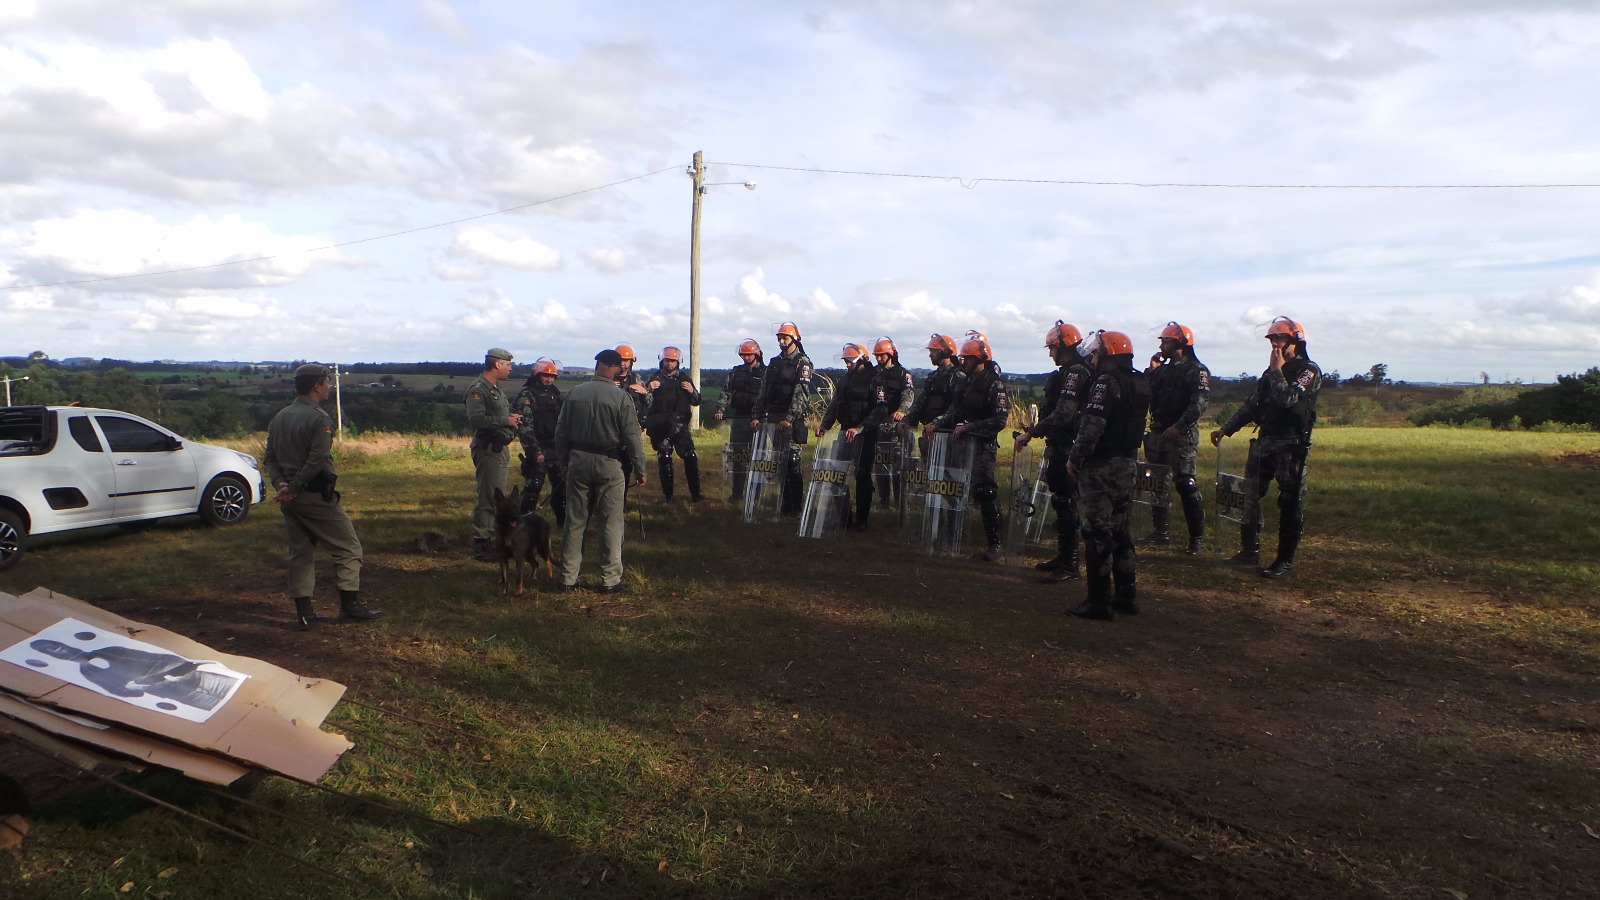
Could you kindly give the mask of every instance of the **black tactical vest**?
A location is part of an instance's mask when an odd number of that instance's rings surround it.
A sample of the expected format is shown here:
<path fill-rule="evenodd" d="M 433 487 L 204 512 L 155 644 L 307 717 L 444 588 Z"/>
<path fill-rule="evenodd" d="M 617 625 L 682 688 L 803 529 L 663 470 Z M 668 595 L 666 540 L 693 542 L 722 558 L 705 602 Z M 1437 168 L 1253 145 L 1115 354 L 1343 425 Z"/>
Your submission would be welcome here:
<path fill-rule="evenodd" d="M 732 417 L 741 418 L 752 417 L 756 412 L 755 407 L 760 391 L 763 378 L 767 367 L 759 362 L 754 368 L 742 365 L 730 370 L 725 390 L 729 397 L 726 414 Z"/>
<path fill-rule="evenodd" d="M 1321 369 L 1312 361 L 1297 357 L 1284 362 L 1281 372 L 1288 383 L 1295 384 L 1310 373 L 1310 383 L 1300 401 L 1286 409 L 1273 402 L 1265 377 L 1258 381 L 1255 398 L 1255 409 L 1262 438 L 1282 438 L 1297 437 L 1308 445 L 1316 419 L 1316 402 L 1321 383 Z"/>
<path fill-rule="evenodd" d="M 919 420 L 925 423 L 935 421 L 947 411 L 953 400 L 958 371 L 955 366 L 935 368 L 924 384 L 923 393 L 925 400 Z"/>
<path fill-rule="evenodd" d="M 838 403 L 836 409 L 837 420 L 842 428 L 858 428 L 875 405 L 877 394 L 872 369 L 853 367 L 847 371 L 842 384 L 838 389 Z"/>
<path fill-rule="evenodd" d="M 562 401 L 561 391 L 553 384 L 547 387 L 541 384 L 535 383 L 524 388 L 521 394 L 528 399 L 529 415 L 535 437 L 541 442 L 553 441 Z"/>
<path fill-rule="evenodd" d="M 688 382 L 688 375 L 679 368 L 670 374 L 657 373 L 651 380 L 659 381 L 661 386 L 653 391 L 649 416 L 657 420 L 687 425 L 691 415 L 691 394 L 679 385 Z"/>
<path fill-rule="evenodd" d="M 788 413 L 791 407 L 805 356 L 797 352 L 793 357 L 779 355 L 766 367 L 765 380 L 767 387 L 766 409 L 761 411 L 766 414 L 783 416 Z"/>
<path fill-rule="evenodd" d="M 1142 445 L 1151 397 L 1150 385 L 1144 373 L 1129 369 L 1110 372 L 1102 376 L 1113 380 L 1118 394 L 1117 401 L 1108 412 L 1105 431 L 1095 447 L 1094 457 L 1128 457 L 1136 455 L 1138 448 Z"/>

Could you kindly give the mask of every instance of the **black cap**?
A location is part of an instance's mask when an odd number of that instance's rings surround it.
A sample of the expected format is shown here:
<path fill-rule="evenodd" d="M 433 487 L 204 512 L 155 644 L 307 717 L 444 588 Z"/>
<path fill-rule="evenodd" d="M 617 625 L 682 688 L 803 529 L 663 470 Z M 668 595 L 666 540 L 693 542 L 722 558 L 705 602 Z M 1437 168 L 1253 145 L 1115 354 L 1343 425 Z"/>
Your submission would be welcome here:
<path fill-rule="evenodd" d="M 615 349 L 605 349 L 596 354 L 595 361 L 603 365 L 619 367 L 624 363 L 621 356 Z"/>

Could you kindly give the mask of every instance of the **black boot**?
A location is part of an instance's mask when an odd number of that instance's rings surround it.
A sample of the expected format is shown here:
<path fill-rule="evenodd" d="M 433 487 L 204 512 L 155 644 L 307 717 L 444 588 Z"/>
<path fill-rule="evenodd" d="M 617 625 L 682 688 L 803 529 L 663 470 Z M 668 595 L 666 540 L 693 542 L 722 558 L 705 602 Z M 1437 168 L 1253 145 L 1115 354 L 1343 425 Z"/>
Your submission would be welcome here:
<path fill-rule="evenodd" d="M 697 503 L 701 501 L 702 497 L 700 471 L 697 456 L 691 456 L 685 459 L 685 465 L 686 477 L 690 493 L 690 502 Z"/>
<path fill-rule="evenodd" d="M 671 500 L 674 492 L 674 469 L 670 457 L 662 456 L 659 461 L 658 471 L 660 480 L 660 486 L 664 499 Z"/>
<path fill-rule="evenodd" d="M 564 528 L 566 517 L 566 493 L 564 484 L 554 484 L 552 490 L 550 504 L 558 528 Z"/>
<path fill-rule="evenodd" d="M 1081 618 L 1108 621 L 1114 619 L 1110 604 L 1111 578 L 1107 575 L 1093 574 L 1090 578 L 1087 596 L 1083 602 L 1066 610 L 1071 615 Z"/>
<path fill-rule="evenodd" d="M 987 544 L 987 549 L 982 557 L 985 561 L 998 562 L 1004 558 L 1001 536 L 1002 528 L 1001 517 L 997 501 L 993 496 L 980 499 L 980 511 Z"/>
<path fill-rule="evenodd" d="M 1260 537 L 1261 525 L 1256 525 L 1242 525 L 1240 530 L 1241 536 L 1241 550 L 1228 560 L 1229 564 L 1259 566 Z"/>
<path fill-rule="evenodd" d="M 297 624 L 300 630 L 308 630 L 314 625 L 325 620 L 315 610 L 310 597 L 300 597 L 293 600 L 296 607 Z"/>
<path fill-rule="evenodd" d="M 340 616 L 341 620 L 358 621 L 366 621 L 376 619 L 384 614 L 380 611 L 368 609 L 361 601 L 357 591 L 340 590 Z"/>
<path fill-rule="evenodd" d="M 871 494 L 858 489 L 855 500 L 855 510 L 847 529 L 852 532 L 863 532 L 867 530 L 872 504 Z"/>
<path fill-rule="evenodd" d="M 1299 533 L 1292 531 L 1280 533 L 1279 538 L 1277 557 L 1272 564 L 1261 572 L 1261 576 L 1274 579 L 1288 577 L 1293 574 L 1295 556 L 1300 537 Z"/>
<path fill-rule="evenodd" d="M 1171 512 L 1170 507 L 1157 506 L 1152 508 L 1153 531 L 1137 542 L 1141 545 L 1153 545 L 1164 546 L 1170 544 L 1170 530 Z"/>
<path fill-rule="evenodd" d="M 1197 489 L 1194 493 L 1182 496 L 1185 520 L 1189 536 L 1189 544 L 1184 553 L 1193 556 L 1201 555 L 1204 551 L 1204 534 L 1205 530 L 1203 498 Z"/>
<path fill-rule="evenodd" d="M 1060 564 L 1044 579 L 1044 583 L 1059 583 L 1080 578 L 1079 567 L 1079 547 L 1075 534 L 1069 538 L 1070 542 L 1062 552 Z"/>
<path fill-rule="evenodd" d="M 1136 586 L 1134 578 L 1131 574 L 1125 579 L 1116 579 L 1114 599 L 1110 602 L 1111 607 L 1115 612 L 1130 615 L 1138 615 L 1140 611 L 1136 601 Z"/>

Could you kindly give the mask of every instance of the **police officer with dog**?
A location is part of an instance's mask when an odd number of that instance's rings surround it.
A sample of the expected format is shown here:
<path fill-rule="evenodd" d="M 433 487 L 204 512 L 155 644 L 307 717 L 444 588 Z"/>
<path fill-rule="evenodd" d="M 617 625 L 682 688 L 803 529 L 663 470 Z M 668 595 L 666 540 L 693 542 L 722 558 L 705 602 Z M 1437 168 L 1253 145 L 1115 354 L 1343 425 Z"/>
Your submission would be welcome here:
<path fill-rule="evenodd" d="M 313 606 L 315 547 L 324 547 L 333 558 L 340 598 L 340 619 L 362 621 L 379 618 L 381 612 L 367 608 L 359 598 L 363 550 L 353 526 L 340 501 L 332 454 L 332 419 L 321 407 L 331 392 L 328 367 L 316 364 L 298 366 L 293 377 L 297 399 L 274 416 L 269 425 L 263 460 L 266 474 L 276 492 L 274 497 L 284 517 L 289 551 L 287 578 L 289 595 L 295 605 L 298 624 L 303 630 L 323 620 Z"/>
<path fill-rule="evenodd" d="M 503 348 L 492 348 L 486 353 L 483 372 L 468 387 L 464 396 L 468 427 L 472 434 L 470 450 L 475 472 L 477 493 L 472 520 L 474 548 L 474 558 L 482 561 L 497 562 L 499 558 L 494 545 L 494 495 L 496 490 L 507 491 L 510 456 L 508 447 L 516 438 L 522 417 L 511 411 L 509 400 L 500 389 L 499 384 L 512 374 L 513 355 Z"/>
<path fill-rule="evenodd" d="M 658 371 L 648 378 L 646 386 L 650 393 L 649 411 L 645 421 L 646 433 L 658 455 L 659 472 L 663 497 L 670 501 L 674 493 L 674 467 L 672 459 L 674 451 L 683 460 L 691 502 L 698 503 L 702 498 L 699 460 L 689 426 L 692 408 L 700 406 L 702 401 L 700 392 L 681 367 L 682 353 L 678 347 L 668 346 L 661 350 Z"/>
<path fill-rule="evenodd" d="M 1193 330 L 1176 322 L 1169 322 L 1161 331 L 1159 363 L 1146 370 L 1151 390 L 1150 429 L 1145 438 L 1146 462 L 1167 466 L 1171 472 L 1183 508 L 1189 539 L 1185 553 L 1194 556 L 1203 552 L 1204 528 L 1204 505 L 1197 475 L 1198 423 L 1207 406 L 1210 389 L 1210 370 L 1195 356 Z M 1171 505 L 1155 504 L 1152 508 L 1153 532 L 1142 542 L 1154 545 L 1170 544 Z"/>
<path fill-rule="evenodd" d="M 1110 620 L 1115 612 L 1133 615 L 1140 612 L 1136 601 L 1136 554 L 1129 528 L 1137 455 L 1144 433 L 1151 393 L 1145 375 L 1132 367 L 1133 349 L 1127 334 L 1103 330 L 1087 337 L 1080 353 L 1087 358 L 1096 375 L 1080 415 L 1079 429 L 1069 454 L 1068 469 L 1078 485 L 1088 584 L 1085 601 L 1067 611 L 1081 618 Z"/>
<path fill-rule="evenodd" d="M 1241 550 L 1230 561 L 1239 565 L 1260 565 L 1261 502 L 1273 481 L 1277 481 L 1280 516 L 1277 554 L 1274 562 L 1259 573 L 1266 578 L 1281 578 L 1291 575 L 1304 526 L 1303 504 L 1306 487 L 1306 463 L 1316 419 L 1316 405 L 1322 381 L 1321 369 L 1307 356 L 1305 331 L 1295 320 L 1280 315 L 1269 324 L 1265 338 L 1271 343 L 1268 367 L 1257 381 L 1255 391 L 1224 425 L 1210 434 L 1213 446 L 1252 423 L 1259 426 L 1258 436 L 1251 442 L 1245 477 L 1256 485 L 1245 524 L 1241 525 Z"/>
<path fill-rule="evenodd" d="M 558 590 L 575 591 L 582 564 L 584 536 L 592 517 L 600 533 L 600 593 L 616 593 L 623 590 L 622 548 L 624 531 L 624 459 L 635 485 L 645 485 L 643 449 L 635 404 L 615 381 L 624 361 L 614 349 L 597 353 L 593 379 L 573 389 L 565 398 L 554 435 L 555 450 L 567 470 L 568 512 L 563 534 Z"/>
<path fill-rule="evenodd" d="M 752 439 L 751 419 L 756 415 L 756 406 L 767 367 L 759 343 L 753 339 L 746 339 L 736 348 L 742 363 L 730 370 L 713 416 L 715 422 L 729 422 L 729 442 L 735 449 L 734 465 L 728 475 L 732 479 L 730 501 L 737 503 L 743 499 L 747 479 L 749 450 Z M 743 457 L 737 456 L 742 445 Z"/>
<path fill-rule="evenodd" d="M 521 473 L 525 482 L 521 503 L 524 514 L 535 509 L 546 481 L 551 485 L 550 504 L 558 527 L 565 523 L 566 495 L 563 470 L 554 450 L 554 431 L 562 404 L 562 395 L 555 383 L 560 369 L 556 361 L 542 357 L 533 364 L 533 370 L 512 404 L 513 412 L 521 417 L 518 433 L 522 448 Z"/>

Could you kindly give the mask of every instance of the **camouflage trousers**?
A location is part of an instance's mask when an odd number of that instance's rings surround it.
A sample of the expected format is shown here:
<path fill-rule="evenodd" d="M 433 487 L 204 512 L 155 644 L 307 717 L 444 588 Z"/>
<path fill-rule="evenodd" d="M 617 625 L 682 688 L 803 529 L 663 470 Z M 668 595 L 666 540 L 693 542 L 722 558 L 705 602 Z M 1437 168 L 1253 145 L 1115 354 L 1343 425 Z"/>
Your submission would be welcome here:
<path fill-rule="evenodd" d="M 1303 502 L 1307 487 L 1306 468 L 1308 449 L 1297 440 L 1290 442 L 1262 439 L 1252 440 L 1246 467 L 1246 478 L 1253 481 L 1256 486 L 1246 517 L 1246 524 L 1259 527 L 1262 521 L 1260 503 L 1275 480 L 1278 487 L 1278 504 L 1280 512 L 1280 535 L 1300 535 L 1303 531 Z"/>
<path fill-rule="evenodd" d="M 1159 432 L 1152 432 L 1145 437 L 1144 446 L 1145 458 L 1148 463 L 1167 466 L 1171 473 L 1171 482 L 1181 496 L 1199 495 L 1197 475 L 1197 456 L 1198 428 L 1191 427 L 1178 441 L 1166 441 Z M 1157 498 L 1159 505 L 1170 506 L 1170 494 Z"/>
<path fill-rule="evenodd" d="M 1097 458 L 1084 461 L 1078 472 L 1079 509 L 1085 546 L 1084 560 L 1091 599 L 1110 599 L 1104 595 L 1114 580 L 1119 596 L 1131 596 L 1135 581 L 1136 555 L 1130 532 L 1130 514 L 1136 465 L 1132 458 Z"/>

